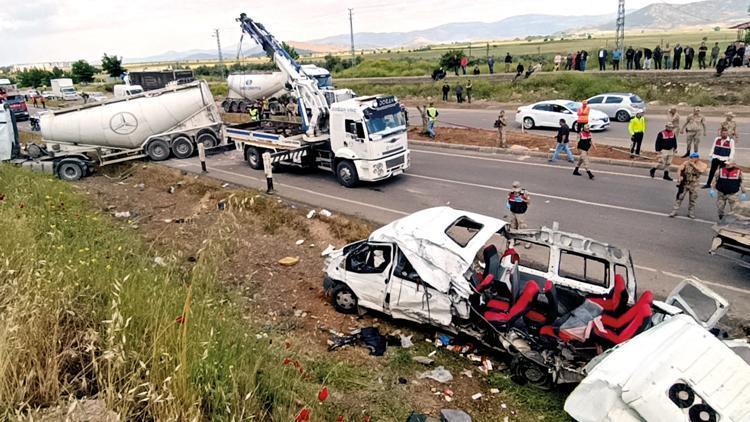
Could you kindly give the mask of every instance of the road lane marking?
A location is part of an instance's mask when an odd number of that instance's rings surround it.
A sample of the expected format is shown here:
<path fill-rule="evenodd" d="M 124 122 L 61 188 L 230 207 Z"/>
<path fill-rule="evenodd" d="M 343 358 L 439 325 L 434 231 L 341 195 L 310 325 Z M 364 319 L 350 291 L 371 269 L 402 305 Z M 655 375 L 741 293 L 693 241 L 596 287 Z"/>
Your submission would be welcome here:
<path fill-rule="evenodd" d="M 638 265 L 634 265 L 635 268 L 640 270 L 644 270 L 650 272 L 658 272 L 658 270 L 653 268 Z"/>
<path fill-rule="evenodd" d="M 586 205 L 631 212 L 668 218 L 669 214 L 660 212 L 646 210 L 627 207 L 588 201 L 583 200 L 552 195 L 535 192 L 529 192 L 532 194 L 544 198 L 554 199 Z M 403 174 L 408 177 L 412 177 L 448 183 L 499 191 L 510 192 L 510 189 L 493 186 L 446 179 L 409 173 Z M 675 218 L 712 225 L 716 222 L 700 219 L 691 219 L 681 216 Z"/>
<path fill-rule="evenodd" d="M 562 166 L 549 164 L 529 162 L 521 162 L 517 160 L 513 160 L 476 156 L 460 154 L 455 154 L 424 150 L 422 149 L 417 149 L 413 147 L 409 149 L 414 152 L 452 157 L 458 157 L 476 160 L 489 161 L 515 164 L 549 168 L 560 169 L 569 171 L 570 170 L 569 166 Z M 651 179 L 650 176 L 601 170 L 597 170 L 597 173 L 620 176 L 645 179 Z"/>

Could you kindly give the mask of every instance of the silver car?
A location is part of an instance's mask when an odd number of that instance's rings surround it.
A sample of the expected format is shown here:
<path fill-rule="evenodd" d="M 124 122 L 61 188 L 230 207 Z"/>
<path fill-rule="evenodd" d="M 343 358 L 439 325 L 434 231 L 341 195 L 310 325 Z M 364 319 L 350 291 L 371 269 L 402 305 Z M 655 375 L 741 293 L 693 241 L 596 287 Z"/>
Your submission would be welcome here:
<path fill-rule="evenodd" d="M 602 111 L 608 115 L 612 119 L 622 122 L 626 122 L 636 115 L 637 111 L 645 112 L 645 103 L 638 95 L 631 93 L 605 93 L 589 98 L 587 102 L 591 109 Z"/>

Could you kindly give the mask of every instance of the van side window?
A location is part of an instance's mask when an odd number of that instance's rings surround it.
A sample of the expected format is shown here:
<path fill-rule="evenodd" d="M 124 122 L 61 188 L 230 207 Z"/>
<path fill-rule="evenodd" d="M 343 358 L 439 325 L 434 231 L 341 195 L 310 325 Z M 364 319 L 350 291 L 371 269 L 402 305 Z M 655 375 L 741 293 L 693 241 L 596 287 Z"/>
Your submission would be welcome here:
<path fill-rule="evenodd" d="M 607 261 L 564 250 L 562 250 L 560 255 L 559 274 L 560 276 L 582 282 L 604 287 L 609 287 L 609 273 Z"/>
<path fill-rule="evenodd" d="M 355 136 L 359 139 L 365 139 L 364 128 L 361 122 L 357 122 L 353 120 L 347 119 L 345 121 L 345 128 L 346 132 L 351 134 Z"/>
<path fill-rule="evenodd" d="M 348 255 L 346 262 L 346 269 L 351 272 L 365 274 L 379 274 L 385 272 L 391 263 L 392 257 L 391 247 L 386 245 L 371 245 L 365 243 L 358 247 Z"/>
<path fill-rule="evenodd" d="M 523 241 L 524 248 L 522 249 L 518 248 L 519 243 L 517 247 L 520 253 L 520 265 L 531 269 L 543 272 L 548 272 L 549 270 L 550 247 L 546 245 Z"/>
<path fill-rule="evenodd" d="M 445 232 L 448 237 L 461 247 L 466 247 L 467 245 L 484 226 L 479 223 L 474 221 L 467 217 L 461 217 L 448 227 Z"/>
<path fill-rule="evenodd" d="M 415 270 L 412 265 L 399 249 L 397 256 L 397 260 L 396 265 L 394 271 L 394 275 L 402 279 L 406 280 L 411 281 L 418 284 L 422 284 L 422 280 Z"/>

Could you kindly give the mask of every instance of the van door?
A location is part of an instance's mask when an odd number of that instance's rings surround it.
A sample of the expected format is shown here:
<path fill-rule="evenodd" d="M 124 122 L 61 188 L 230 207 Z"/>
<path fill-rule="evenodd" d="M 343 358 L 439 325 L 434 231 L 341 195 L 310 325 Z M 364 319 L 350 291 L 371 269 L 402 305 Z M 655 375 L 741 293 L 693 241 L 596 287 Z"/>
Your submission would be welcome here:
<path fill-rule="evenodd" d="M 390 312 L 394 317 L 425 324 L 449 326 L 452 320 L 452 304 L 449 296 L 433 288 L 422 279 L 405 256 L 398 250 L 396 256 L 396 262 L 392 278 L 389 299 Z"/>
<path fill-rule="evenodd" d="M 677 307 L 697 321 L 700 325 L 709 330 L 715 326 L 718 322 L 728 311 L 729 305 L 726 299 L 696 280 L 686 279 L 679 284 L 670 294 L 667 298 L 665 302 L 669 305 Z"/>
<path fill-rule="evenodd" d="M 360 306 L 370 309 L 387 312 L 385 307 L 386 297 L 393 265 L 393 246 L 389 244 L 373 243 L 368 242 L 360 245 L 347 255 L 345 263 L 346 274 L 345 282 L 357 297 Z"/>
<path fill-rule="evenodd" d="M 347 147 L 354 152 L 356 159 L 368 158 L 368 144 L 364 124 L 360 121 L 349 119 L 344 119 L 345 129 L 345 135 L 344 146 Z"/>

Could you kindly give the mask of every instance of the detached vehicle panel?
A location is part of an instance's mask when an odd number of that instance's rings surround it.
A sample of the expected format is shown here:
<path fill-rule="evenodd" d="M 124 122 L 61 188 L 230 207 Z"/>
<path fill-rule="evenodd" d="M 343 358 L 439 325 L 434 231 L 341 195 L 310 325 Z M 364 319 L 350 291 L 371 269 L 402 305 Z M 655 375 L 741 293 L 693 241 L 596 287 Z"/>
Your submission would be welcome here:
<path fill-rule="evenodd" d="M 715 234 L 709 254 L 721 256 L 734 262 L 746 268 L 750 268 L 750 219 L 746 218 L 742 218 L 726 217 L 724 221 L 713 226 Z"/>

